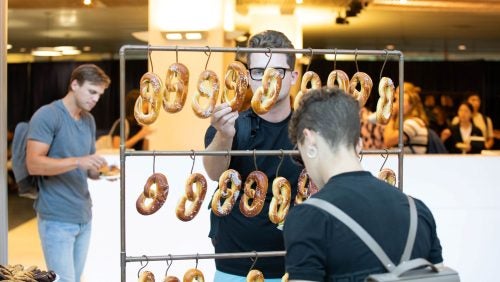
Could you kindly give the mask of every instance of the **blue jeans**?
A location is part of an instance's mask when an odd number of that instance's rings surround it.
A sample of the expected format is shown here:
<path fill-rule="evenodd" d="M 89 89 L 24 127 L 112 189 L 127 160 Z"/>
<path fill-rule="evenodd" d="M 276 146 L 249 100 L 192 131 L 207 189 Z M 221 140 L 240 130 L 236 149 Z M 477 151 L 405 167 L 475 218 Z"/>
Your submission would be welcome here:
<path fill-rule="evenodd" d="M 91 222 L 79 224 L 47 220 L 42 219 L 38 216 L 38 228 L 44 255 L 48 270 L 53 270 L 59 277 L 61 282 L 79 282 L 84 268 L 90 241 L 91 229 Z"/>
<path fill-rule="evenodd" d="M 214 277 L 214 281 L 217 282 L 247 282 L 246 277 L 240 276 L 238 276 L 230 274 L 216 270 Z M 265 281 L 268 282 L 281 282 L 281 278 L 270 279 L 266 278 L 265 277 Z"/>

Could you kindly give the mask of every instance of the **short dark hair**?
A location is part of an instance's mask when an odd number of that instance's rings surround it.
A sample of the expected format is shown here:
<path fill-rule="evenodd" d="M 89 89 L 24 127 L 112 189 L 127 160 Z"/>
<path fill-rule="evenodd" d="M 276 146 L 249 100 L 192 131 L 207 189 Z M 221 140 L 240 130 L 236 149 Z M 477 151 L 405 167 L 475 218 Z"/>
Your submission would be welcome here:
<path fill-rule="evenodd" d="M 73 70 L 70 79 L 70 83 L 75 80 L 77 81 L 79 85 L 83 85 L 84 81 L 88 81 L 94 84 L 104 84 L 106 89 L 112 81 L 110 79 L 103 70 L 94 64 L 82 64 Z M 69 84 L 69 89 L 71 86 Z"/>
<path fill-rule="evenodd" d="M 303 131 L 306 128 L 314 131 L 320 133 L 333 148 L 337 148 L 341 144 L 355 148 L 359 140 L 360 134 L 360 129 L 359 104 L 355 99 L 337 87 L 331 88 L 322 87 L 324 88 L 309 91 L 301 98 L 298 109 L 296 109 L 292 115 L 289 125 L 289 136 L 292 143 L 296 144 L 297 142 L 302 143 L 304 138 Z"/>
<path fill-rule="evenodd" d="M 472 105 L 473 104 L 471 104 L 466 100 L 464 101 L 463 101 L 458 105 L 457 109 L 460 108 L 461 105 L 465 105 L 471 112 L 472 113 L 474 113 L 474 109 Z"/>
<path fill-rule="evenodd" d="M 286 35 L 281 32 L 273 30 L 267 30 L 254 35 L 248 40 L 247 46 L 253 48 L 294 48 L 293 44 Z M 287 62 L 292 69 L 295 67 L 296 55 L 294 54 L 287 54 Z M 250 63 L 249 56 L 252 53 L 248 53 L 247 60 L 247 64 L 249 67 Z"/>

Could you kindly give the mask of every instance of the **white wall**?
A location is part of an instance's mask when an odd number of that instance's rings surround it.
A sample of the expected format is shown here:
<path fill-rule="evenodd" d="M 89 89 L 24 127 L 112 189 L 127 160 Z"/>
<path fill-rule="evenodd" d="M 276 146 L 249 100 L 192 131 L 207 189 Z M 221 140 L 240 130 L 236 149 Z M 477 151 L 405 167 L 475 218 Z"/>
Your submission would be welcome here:
<path fill-rule="evenodd" d="M 448 155 L 444 156 L 404 156 L 404 191 L 424 201 L 432 211 L 435 217 L 442 246 L 445 264 L 459 271 L 463 281 L 496 281 L 494 270 L 497 263 L 500 259 L 500 229 L 496 225 L 500 220 L 500 188 L 499 179 L 500 157 Z M 167 176 L 170 187 L 168 199 L 162 208 L 155 214 L 148 216 L 142 216 L 135 210 L 135 202 L 152 170 L 152 157 L 127 157 L 126 166 L 126 216 L 127 256 L 156 256 L 160 255 L 203 254 L 214 253 L 208 237 L 209 222 L 208 201 L 216 186 L 216 182 L 210 182 L 205 202 L 198 216 L 192 222 L 182 222 L 175 217 L 175 206 L 184 188 L 184 183 L 191 170 L 192 160 L 188 157 L 156 157 L 156 172 L 162 172 Z M 86 281 L 120 281 L 119 182 L 111 182 L 100 180 L 90 182 L 94 205 L 94 217 L 93 234 L 85 274 Z M 181 278 L 186 270 L 195 266 L 195 260 L 175 261 L 168 272 Z M 382 156 L 365 156 L 362 161 L 363 166 L 375 175 L 384 161 Z M 213 281 L 214 265 L 213 260 L 200 260 L 198 266 L 204 273 L 207 281 Z M 156 274 L 157 280 L 161 280 L 167 267 L 166 262 L 150 262 L 147 268 Z M 135 281 L 140 263 L 127 263 L 127 281 Z M 395 169 L 397 162 L 396 156 L 391 156 L 385 166 Z M 202 169 L 201 158 L 197 158 L 194 172 L 200 172 L 206 175 Z M 119 163 L 118 156 L 108 156 L 110 163 Z"/>

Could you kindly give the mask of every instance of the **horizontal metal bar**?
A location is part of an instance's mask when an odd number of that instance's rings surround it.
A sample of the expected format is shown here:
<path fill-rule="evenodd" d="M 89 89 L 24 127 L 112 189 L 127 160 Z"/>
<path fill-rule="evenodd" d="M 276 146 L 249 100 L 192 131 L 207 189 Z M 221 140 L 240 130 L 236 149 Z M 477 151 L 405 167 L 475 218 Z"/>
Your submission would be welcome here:
<path fill-rule="evenodd" d="M 299 54 L 332 54 L 371 55 L 402 56 L 403 52 L 396 50 L 363 50 L 341 49 L 305 49 L 283 48 L 269 48 L 231 47 L 211 47 L 207 46 L 203 47 L 185 46 L 166 46 L 132 45 L 123 45 L 120 49 L 119 53 L 122 55 L 128 51 L 158 51 L 193 52 L 203 52 L 207 54 L 214 52 L 219 53 L 219 52 L 250 53 L 283 53 L 288 54 L 292 53 Z"/>
<path fill-rule="evenodd" d="M 258 252 L 246 252 L 230 253 L 208 254 L 195 254 L 181 255 L 147 256 L 146 255 L 140 256 L 130 256 L 126 257 L 126 262 L 135 262 L 158 261 L 183 260 L 202 259 L 225 259 L 248 258 L 255 258 L 285 256 L 286 251 L 276 251 Z"/>
<path fill-rule="evenodd" d="M 291 155 L 298 155 L 300 151 L 296 150 L 254 150 L 256 151 L 248 150 L 240 150 L 218 151 L 209 151 L 205 150 L 197 151 L 194 150 L 190 151 L 131 151 L 129 150 L 124 152 L 124 156 L 229 156 L 263 156 L 268 155 L 272 156 Z M 382 149 L 374 150 L 362 150 L 361 155 L 379 154 L 384 155 L 398 154 L 402 151 L 398 147 L 393 149 L 381 150 Z"/>

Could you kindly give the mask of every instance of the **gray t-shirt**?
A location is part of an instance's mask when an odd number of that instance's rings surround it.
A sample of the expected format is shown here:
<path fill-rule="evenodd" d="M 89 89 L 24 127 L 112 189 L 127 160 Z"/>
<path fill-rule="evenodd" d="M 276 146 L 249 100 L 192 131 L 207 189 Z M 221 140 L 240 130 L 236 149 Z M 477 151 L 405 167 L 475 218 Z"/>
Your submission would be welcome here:
<path fill-rule="evenodd" d="M 74 120 L 60 99 L 50 104 L 44 106 L 37 110 L 31 119 L 28 134 L 28 140 L 36 140 L 50 145 L 48 156 L 52 158 L 62 158 L 84 156 L 95 153 L 95 120 L 89 112 L 82 112 L 79 120 Z M 43 176 L 39 178 L 39 195 L 34 204 L 35 209 L 39 217 L 47 220 L 51 220 L 74 223 L 86 223 L 90 221 L 92 216 L 91 211 L 92 204 L 87 182 L 87 172 L 80 169 L 75 169 L 62 174 L 53 176 Z"/>

